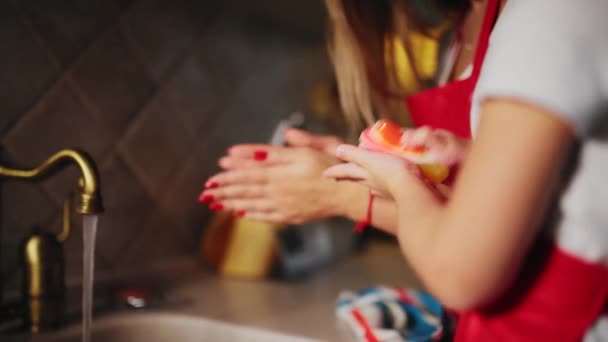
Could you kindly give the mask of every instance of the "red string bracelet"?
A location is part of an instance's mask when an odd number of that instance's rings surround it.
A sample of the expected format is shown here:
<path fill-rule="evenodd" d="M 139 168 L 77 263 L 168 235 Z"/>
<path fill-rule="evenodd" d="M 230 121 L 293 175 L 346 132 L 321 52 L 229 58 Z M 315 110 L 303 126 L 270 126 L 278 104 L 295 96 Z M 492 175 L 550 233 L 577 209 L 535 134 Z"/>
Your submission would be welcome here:
<path fill-rule="evenodd" d="M 364 219 L 357 222 L 353 230 L 357 233 L 362 233 L 365 229 L 367 227 L 371 224 L 372 213 L 373 205 L 374 195 L 370 190 L 366 216 Z"/>

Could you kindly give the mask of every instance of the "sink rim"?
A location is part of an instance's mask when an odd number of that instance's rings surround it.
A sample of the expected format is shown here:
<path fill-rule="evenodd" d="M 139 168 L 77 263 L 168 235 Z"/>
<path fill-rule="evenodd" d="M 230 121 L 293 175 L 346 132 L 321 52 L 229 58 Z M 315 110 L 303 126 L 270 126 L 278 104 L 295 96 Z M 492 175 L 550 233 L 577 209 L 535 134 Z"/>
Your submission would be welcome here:
<path fill-rule="evenodd" d="M 148 311 L 124 311 L 111 313 L 93 319 L 92 333 L 93 335 L 116 329 L 138 329 L 147 325 L 156 324 L 167 325 L 171 328 L 179 326 L 189 326 L 202 331 L 209 328 L 225 330 L 228 335 L 231 332 L 246 333 L 254 336 L 267 337 L 275 339 L 283 338 L 288 339 L 293 342 L 321 342 L 319 340 L 308 337 L 288 334 L 270 329 L 266 329 L 244 324 L 238 324 L 199 316 L 185 313 L 158 310 Z M 40 334 L 35 336 L 31 341 L 59 341 L 81 335 L 81 324 L 78 322 L 69 325 L 57 331 Z"/>

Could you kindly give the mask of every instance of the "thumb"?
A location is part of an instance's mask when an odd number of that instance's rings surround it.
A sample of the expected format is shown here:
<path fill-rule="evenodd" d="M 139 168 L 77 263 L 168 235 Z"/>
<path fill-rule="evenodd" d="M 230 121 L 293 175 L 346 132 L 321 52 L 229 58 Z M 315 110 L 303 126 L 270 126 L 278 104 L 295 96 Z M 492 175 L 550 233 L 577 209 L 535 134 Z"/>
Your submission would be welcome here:
<path fill-rule="evenodd" d="M 367 170 L 372 174 L 379 173 L 385 173 L 389 170 L 393 169 L 396 165 L 395 163 L 416 175 L 421 174 L 417 165 L 403 158 L 388 153 L 371 151 L 351 145 L 341 144 L 336 149 L 335 153 L 337 157 L 346 162 L 349 162 L 357 165 Z"/>

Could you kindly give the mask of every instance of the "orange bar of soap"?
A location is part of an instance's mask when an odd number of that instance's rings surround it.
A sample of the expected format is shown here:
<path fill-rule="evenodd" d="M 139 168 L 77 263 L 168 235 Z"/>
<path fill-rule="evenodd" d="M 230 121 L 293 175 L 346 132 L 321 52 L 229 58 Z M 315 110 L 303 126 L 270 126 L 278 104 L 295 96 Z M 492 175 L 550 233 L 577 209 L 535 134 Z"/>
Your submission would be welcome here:
<path fill-rule="evenodd" d="M 402 143 L 403 129 L 389 120 L 383 119 L 363 131 L 360 137 L 360 147 L 373 151 L 389 153 L 402 157 L 417 164 L 420 168 L 423 174 L 431 181 L 435 183 L 442 183 L 449 175 L 449 167 L 441 164 L 430 161 L 426 157 L 424 148 L 407 146 Z"/>

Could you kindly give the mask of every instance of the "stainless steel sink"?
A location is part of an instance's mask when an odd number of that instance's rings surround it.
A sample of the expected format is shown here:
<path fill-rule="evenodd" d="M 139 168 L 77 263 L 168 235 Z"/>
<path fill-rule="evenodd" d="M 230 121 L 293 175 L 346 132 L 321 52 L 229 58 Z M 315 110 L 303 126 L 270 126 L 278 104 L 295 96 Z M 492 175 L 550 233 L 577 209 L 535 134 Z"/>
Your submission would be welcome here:
<path fill-rule="evenodd" d="M 93 324 L 92 337 L 92 342 L 170 342 L 174 341 L 185 342 L 246 342 L 318 342 L 320 341 L 307 338 L 286 335 L 264 330 L 205 319 L 181 314 L 153 312 L 143 313 L 122 313 L 96 319 Z M 19 341 L 46 342 L 81 342 L 81 335 L 80 326 L 77 325 L 56 333 L 36 336 L 30 336 Z"/>

